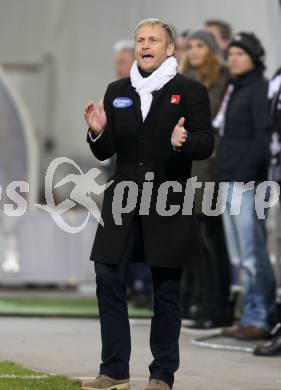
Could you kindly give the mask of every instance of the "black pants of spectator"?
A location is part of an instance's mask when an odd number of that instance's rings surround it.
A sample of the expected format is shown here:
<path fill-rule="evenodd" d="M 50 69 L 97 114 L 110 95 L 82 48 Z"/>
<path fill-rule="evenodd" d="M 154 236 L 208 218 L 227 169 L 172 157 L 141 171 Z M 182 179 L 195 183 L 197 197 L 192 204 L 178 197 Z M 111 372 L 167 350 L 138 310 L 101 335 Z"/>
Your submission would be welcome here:
<path fill-rule="evenodd" d="M 126 284 L 126 270 L 128 263 L 135 260 L 131 258 L 136 247 L 142 244 L 142 240 L 139 217 L 137 213 L 131 225 L 125 249 L 120 263 L 113 265 L 95 262 L 97 294 L 101 327 L 102 349 L 100 369 L 100 374 L 108 375 L 116 379 L 124 379 L 130 376 L 129 364 L 131 352 L 131 342 L 127 303 Z M 182 269 L 178 268 L 151 267 L 154 297 L 153 316 L 151 321 L 150 340 L 150 347 L 154 360 L 149 364 L 150 378 L 159 379 L 167 383 L 172 387 L 174 380 L 174 374 L 179 366 L 179 342 L 182 314 L 182 300 L 180 284 Z"/>
<path fill-rule="evenodd" d="M 183 299 L 186 306 L 196 305 L 200 307 L 200 311 L 199 316 L 205 318 L 211 319 L 216 321 L 229 314 L 230 307 L 229 306 L 231 281 L 231 266 L 227 250 L 221 216 L 214 217 L 210 217 L 202 215 L 197 217 L 202 244 L 203 251 L 201 260 L 196 259 L 184 272 L 182 281 L 183 291 Z"/>

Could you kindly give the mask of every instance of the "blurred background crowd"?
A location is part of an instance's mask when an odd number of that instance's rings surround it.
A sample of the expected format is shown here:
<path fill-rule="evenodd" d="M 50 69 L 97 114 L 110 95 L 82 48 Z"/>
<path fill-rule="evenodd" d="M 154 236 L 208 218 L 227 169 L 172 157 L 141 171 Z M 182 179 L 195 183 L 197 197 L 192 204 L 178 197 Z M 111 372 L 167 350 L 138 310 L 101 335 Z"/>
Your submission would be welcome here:
<path fill-rule="evenodd" d="M 216 138 L 216 148 L 211 158 L 193 163 L 193 174 L 201 182 L 215 182 L 213 205 L 219 201 L 219 191 L 227 197 L 227 206 L 223 216 L 206 216 L 202 207 L 204 185 L 195 194 L 195 206 L 203 247 L 203 262 L 196 257 L 185 272 L 182 282 L 183 292 L 184 317 L 195 320 L 188 327 L 199 329 L 207 329 L 225 327 L 222 335 L 243 340 L 267 339 L 271 337 L 271 331 L 278 322 L 277 293 L 276 278 L 267 247 L 266 219 L 259 219 L 255 210 L 255 191 L 258 184 L 271 179 L 279 183 L 281 175 L 280 152 L 281 68 L 277 70 L 270 83 L 265 77 L 265 50 L 261 41 L 253 31 L 234 32 L 231 25 L 224 20 L 208 19 L 201 28 L 194 30 L 186 30 L 179 34 L 176 43 L 176 56 L 179 65 L 178 72 L 201 82 L 208 88 L 210 101 L 213 128 Z M 129 276 L 130 293 L 136 305 L 151 305 L 150 268 L 139 264 L 137 269 L 134 265 Z M 134 57 L 134 41 L 118 41 L 114 47 L 116 74 L 117 78 L 128 77 Z M 255 183 L 252 189 L 248 188 L 242 199 L 242 206 L 239 215 L 231 215 L 231 200 L 235 203 L 234 182 L 246 183 L 251 181 Z M 242 303 L 236 304 L 240 285 L 243 291 Z M 237 317 L 239 321 L 235 326 L 231 327 Z M 220 182 L 224 182 L 220 189 L 217 187 Z M 260 347 L 255 353 L 261 353 Z"/>

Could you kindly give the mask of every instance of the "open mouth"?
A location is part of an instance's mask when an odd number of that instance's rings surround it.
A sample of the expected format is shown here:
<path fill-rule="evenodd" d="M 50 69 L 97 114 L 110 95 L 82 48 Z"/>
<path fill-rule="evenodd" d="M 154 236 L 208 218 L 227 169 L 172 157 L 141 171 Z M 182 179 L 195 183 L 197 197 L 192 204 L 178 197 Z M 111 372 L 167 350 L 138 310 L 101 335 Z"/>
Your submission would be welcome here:
<path fill-rule="evenodd" d="M 143 54 L 142 57 L 144 59 L 150 59 L 154 58 L 153 55 L 149 54 Z"/>

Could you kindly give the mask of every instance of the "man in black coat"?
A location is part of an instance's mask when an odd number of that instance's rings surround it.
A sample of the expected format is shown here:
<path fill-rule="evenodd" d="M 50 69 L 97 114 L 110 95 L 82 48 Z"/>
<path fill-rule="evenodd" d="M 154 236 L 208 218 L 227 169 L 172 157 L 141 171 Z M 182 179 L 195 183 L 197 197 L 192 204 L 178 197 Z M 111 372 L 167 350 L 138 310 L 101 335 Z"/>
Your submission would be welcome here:
<path fill-rule="evenodd" d="M 150 348 L 154 359 L 149 367 L 150 377 L 146 390 L 170 390 L 174 381 L 174 372 L 179 368 L 179 338 L 182 313 L 180 283 L 182 269 L 192 256 L 200 256 L 200 248 L 195 219 L 185 201 L 190 192 L 184 190 L 191 175 L 192 160 L 209 158 L 213 150 L 214 142 L 210 124 L 210 110 L 208 94 L 204 86 L 176 73 L 177 65 L 174 55 L 174 34 L 170 26 L 156 19 L 148 19 L 138 25 L 135 32 L 135 60 L 129 77 L 109 84 L 104 97 L 97 109 L 91 101 L 86 105 L 84 116 L 89 127 L 87 140 L 94 155 L 100 160 L 105 160 L 116 153 L 116 171 L 110 179 L 114 181 L 105 191 L 101 215 L 103 223 L 98 226 L 90 259 L 95 261 L 95 266 L 102 341 L 102 361 L 99 375 L 94 382 L 83 385 L 81 389 L 127 389 L 129 385 L 129 362 L 131 350 L 130 332 L 124 279 L 126 264 L 130 261 L 145 261 L 151 266 L 154 295 L 154 314 L 151 325 Z"/>

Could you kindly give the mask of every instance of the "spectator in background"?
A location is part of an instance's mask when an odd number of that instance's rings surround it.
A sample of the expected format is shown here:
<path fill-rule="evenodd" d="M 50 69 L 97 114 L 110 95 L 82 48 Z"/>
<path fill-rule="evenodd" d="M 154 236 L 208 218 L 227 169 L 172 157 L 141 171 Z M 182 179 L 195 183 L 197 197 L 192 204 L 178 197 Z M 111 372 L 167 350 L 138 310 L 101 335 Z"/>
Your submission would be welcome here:
<path fill-rule="evenodd" d="M 115 55 L 114 59 L 114 63 L 115 71 L 117 79 L 121 79 L 129 76 L 131 67 L 133 63 L 134 59 L 134 41 L 132 40 L 121 40 L 117 42 L 116 42 L 113 48 L 114 53 Z"/>
<path fill-rule="evenodd" d="M 232 31 L 231 26 L 227 23 L 223 21 L 214 19 L 210 19 L 205 22 L 205 26 L 208 32 L 209 31 L 214 36 L 221 51 L 224 59 L 226 59 L 227 49 L 231 39 L 232 35 Z"/>
<path fill-rule="evenodd" d="M 202 213 L 202 205 L 204 186 L 205 182 L 213 182 L 215 178 L 214 166 L 215 156 L 215 151 L 210 158 L 203 161 L 193 161 L 192 176 L 197 176 L 197 180 L 204 183 L 201 188 L 196 189 L 195 196 L 195 208 L 203 245 L 203 261 L 201 265 L 196 258 L 194 266 L 184 272 L 183 281 L 185 313 L 189 310 L 194 312 L 197 306 L 198 313 L 196 323 L 191 327 L 200 328 L 212 328 L 230 325 L 231 321 L 230 317 L 229 303 L 231 276 L 230 264 L 225 241 L 221 216 L 211 217 Z M 183 74 L 201 82 L 207 87 L 209 95 L 212 119 L 217 114 L 229 77 L 228 69 L 219 56 L 219 48 L 213 35 L 204 30 L 198 30 L 191 33 L 188 37 L 188 45 L 179 70 Z"/>
<path fill-rule="evenodd" d="M 185 53 L 188 46 L 188 36 L 189 32 L 188 30 L 184 30 L 176 39 L 175 52 L 175 56 L 177 60 L 178 64 L 181 64 L 182 59 Z"/>
<path fill-rule="evenodd" d="M 277 181 L 281 186 L 281 67 L 276 73 L 273 78 L 270 82 L 268 96 L 270 100 L 272 119 L 273 131 L 270 146 L 270 154 L 271 156 L 269 174 L 269 180 Z M 253 353 L 258 356 L 276 356 L 281 354 L 281 323 L 279 323 L 272 332 L 273 338 L 270 342 L 262 346 L 257 346 Z"/>
<path fill-rule="evenodd" d="M 127 277 L 128 293 L 128 297 L 133 305 L 137 308 L 143 308 L 152 309 L 152 280 L 150 268 L 146 263 L 141 262 L 137 262 L 134 264 L 129 264 Z M 135 46 L 134 40 L 121 40 L 116 42 L 113 48 L 115 55 L 114 61 L 115 63 L 115 72 L 118 79 L 130 77 L 130 71 L 135 58 L 134 50 Z"/>
<path fill-rule="evenodd" d="M 228 246 L 231 259 L 235 258 L 239 260 L 241 268 L 244 272 L 243 286 L 244 298 L 241 317 L 238 325 L 232 328 L 224 329 L 223 335 L 244 340 L 263 339 L 270 337 L 270 330 L 276 319 L 276 282 L 266 246 L 266 235 L 265 220 L 257 217 L 258 200 L 255 196 L 255 190 L 258 183 L 267 180 L 268 158 L 268 149 L 271 130 L 269 105 L 267 98 L 268 84 L 263 74 L 265 68 L 264 61 L 265 52 L 258 38 L 252 33 L 241 32 L 234 37 L 228 49 L 228 63 L 232 77 L 219 112 L 213 123 L 220 128 L 221 140 L 219 144 L 217 158 L 217 166 L 218 180 L 222 182 L 223 193 L 227 198 L 226 209 L 223 216 Z M 230 208 L 236 206 L 238 199 L 234 193 L 235 189 L 241 190 L 244 184 L 254 180 L 255 186 L 249 187 L 243 194 L 239 215 L 230 214 Z"/>
<path fill-rule="evenodd" d="M 269 85 L 268 98 L 269 96 L 270 101 L 272 117 L 272 123 L 273 129 L 270 146 L 270 154 L 271 158 L 270 161 L 269 176 L 269 180 L 277 181 L 281 186 L 281 67 L 274 76 Z"/>

